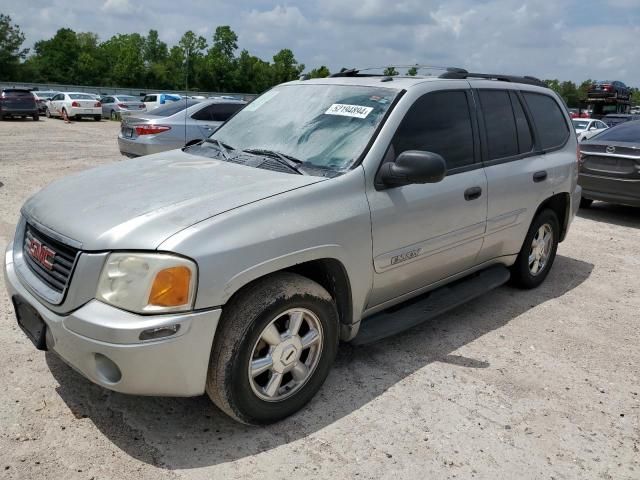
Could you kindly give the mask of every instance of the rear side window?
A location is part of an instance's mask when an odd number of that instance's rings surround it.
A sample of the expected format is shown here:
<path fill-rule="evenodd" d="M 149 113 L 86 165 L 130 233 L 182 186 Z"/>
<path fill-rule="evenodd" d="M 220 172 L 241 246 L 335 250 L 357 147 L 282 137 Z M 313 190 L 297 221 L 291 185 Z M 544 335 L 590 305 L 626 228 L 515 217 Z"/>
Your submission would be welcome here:
<path fill-rule="evenodd" d="M 473 134 L 469 106 L 466 93 L 462 91 L 443 91 L 430 93 L 423 96 L 414 103 L 405 116 L 392 141 L 392 145 L 396 156 L 404 151 L 411 150 L 428 151 L 440 154 L 446 161 L 448 169 L 474 164 L 474 149 Z"/>
<path fill-rule="evenodd" d="M 154 102 L 157 100 L 157 96 L 153 95 L 149 95 L 144 97 L 143 102 Z"/>
<path fill-rule="evenodd" d="M 517 129 L 508 91 L 492 90 L 479 90 L 479 96 L 485 122 L 489 160 L 503 158 L 517 155 L 519 153 L 518 146 Z"/>
<path fill-rule="evenodd" d="M 224 122 L 245 105 L 240 104 L 228 103 L 217 103 L 206 106 L 192 115 L 192 119 L 209 121 Z"/>
<path fill-rule="evenodd" d="M 608 129 L 594 137 L 599 141 L 622 142 L 627 142 L 638 143 L 640 136 L 640 121 L 634 121 L 628 123 L 622 124 L 614 128 Z"/>
<path fill-rule="evenodd" d="M 528 92 L 522 92 L 533 118 L 539 137 L 540 147 L 544 150 L 562 146 L 569 136 L 569 130 L 563 114 L 558 104 L 552 97 L 543 94 Z"/>
<path fill-rule="evenodd" d="M 519 98 L 512 92 L 510 95 L 512 103 L 514 115 L 516 121 L 516 125 L 518 137 L 518 141 L 519 153 L 527 153 L 533 150 L 533 139 L 530 126 Z"/>

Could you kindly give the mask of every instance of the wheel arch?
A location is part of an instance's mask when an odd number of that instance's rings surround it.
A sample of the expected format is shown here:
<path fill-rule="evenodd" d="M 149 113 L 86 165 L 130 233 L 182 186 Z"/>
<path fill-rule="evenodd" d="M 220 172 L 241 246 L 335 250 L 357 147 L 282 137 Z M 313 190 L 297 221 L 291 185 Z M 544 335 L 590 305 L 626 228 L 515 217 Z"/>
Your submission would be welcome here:
<path fill-rule="evenodd" d="M 562 242 L 565 238 L 567 233 L 570 216 L 570 211 L 571 205 L 570 194 L 566 192 L 562 192 L 553 195 L 542 202 L 539 206 L 533 217 L 535 219 L 540 212 L 546 209 L 550 209 L 556 213 L 559 221 L 561 232 L 560 230 L 559 242 Z"/>
<path fill-rule="evenodd" d="M 233 298 L 243 294 L 247 290 L 256 282 L 270 276 L 283 271 L 295 273 L 318 283 L 330 294 L 336 303 L 340 324 L 340 335 L 342 340 L 349 340 L 354 334 L 354 323 L 357 327 L 357 321 L 354 317 L 353 298 L 351 283 L 346 267 L 342 261 L 333 257 L 322 257 L 288 265 L 280 268 L 267 271 L 261 270 L 259 274 L 251 275 L 250 280 L 235 288 L 231 292 L 229 288 L 225 289 L 227 303 Z"/>

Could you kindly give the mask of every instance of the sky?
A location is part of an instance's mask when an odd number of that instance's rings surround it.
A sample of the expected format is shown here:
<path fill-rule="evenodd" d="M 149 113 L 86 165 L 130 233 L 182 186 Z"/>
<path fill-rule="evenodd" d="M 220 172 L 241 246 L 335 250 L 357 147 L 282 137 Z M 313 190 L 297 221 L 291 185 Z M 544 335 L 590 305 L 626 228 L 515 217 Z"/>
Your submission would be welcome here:
<path fill-rule="evenodd" d="M 9 14 L 27 36 L 26 46 L 30 47 L 38 40 L 51 37 L 58 28 L 67 27 L 77 31 L 93 31 L 104 41 L 116 33 L 146 33 L 150 29 L 157 29 L 162 40 L 172 45 L 189 29 L 205 37 L 210 42 L 217 25 L 229 25 L 239 36 L 239 47 L 268 61 L 281 48 L 291 48 L 298 61 L 309 69 L 325 64 L 333 71 L 346 67 L 418 64 L 464 67 L 471 71 L 537 76 L 578 82 L 588 78 L 619 80 L 640 88 L 640 0 L 333 0 L 286 2 L 259 0 L 156 0 L 149 2 L 132 0 L 0 0 L 0 13 Z"/>

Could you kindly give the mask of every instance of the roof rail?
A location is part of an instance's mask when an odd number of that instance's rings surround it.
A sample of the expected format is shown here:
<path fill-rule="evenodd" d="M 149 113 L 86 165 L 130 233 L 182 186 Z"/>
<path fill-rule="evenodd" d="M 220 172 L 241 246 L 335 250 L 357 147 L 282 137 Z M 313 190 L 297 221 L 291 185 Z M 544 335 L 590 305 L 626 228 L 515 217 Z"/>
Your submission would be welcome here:
<path fill-rule="evenodd" d="M 499 74 L 472 73 L 462 69 L 455 69 L 449 68 L 446 72 L 440 75 L 439 78 L 452 79 L 463 79 L 474 78 L 485 79 L 509 82 L 527 84 L 541 87 L 548 88 L 547 84 L 538 78 L 531 76 L 518 76 Z"/>
<path fill-rule="evenodd" d="M 411 64 L 407 65 L 388 65 L 376 67 L 358 68 L 344 68 L 339 72 L 330 75 L 330 77 L 360 77 L 383 76 L 387 76 L 382 73 L 361 73 L 364 72 L 370 72 L 376 70 L 382 71 L 388 68 L 392 68 L 409 69 L 414 68 L 417 70 L 459 70 L 464 70 L 459 68 L 450 67 L 436 66 L 420 64 Z"/>

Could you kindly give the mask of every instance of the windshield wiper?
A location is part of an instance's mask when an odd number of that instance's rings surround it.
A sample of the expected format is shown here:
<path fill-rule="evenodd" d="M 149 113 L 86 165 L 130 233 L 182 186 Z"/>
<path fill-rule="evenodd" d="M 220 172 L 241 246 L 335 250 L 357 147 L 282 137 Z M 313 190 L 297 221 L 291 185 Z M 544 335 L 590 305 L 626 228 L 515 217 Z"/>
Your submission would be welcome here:
<path fill-rule="evenodd" d="M 242 151 L 244 152 L 257 155 L 267 156 L 275 160 L 279 163 L 288 167 L 292 170 L 301 175 L 306 175 L 306 173 L 300 170 L 299 167 L 304 162 L 292 156 L 284 154 L 280 152 L 274 150 L 264 149 L 246 149 Z"/>
<path fill-rule="evenodd" d="M 217 139 L 207 138 L 204 142 L 216 145 L 222 154 L 225 160 L 229 160 L 229 150 L 235 150 L 230 146 L 222 142 Z"/>

